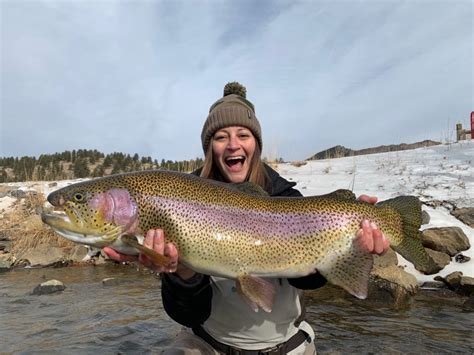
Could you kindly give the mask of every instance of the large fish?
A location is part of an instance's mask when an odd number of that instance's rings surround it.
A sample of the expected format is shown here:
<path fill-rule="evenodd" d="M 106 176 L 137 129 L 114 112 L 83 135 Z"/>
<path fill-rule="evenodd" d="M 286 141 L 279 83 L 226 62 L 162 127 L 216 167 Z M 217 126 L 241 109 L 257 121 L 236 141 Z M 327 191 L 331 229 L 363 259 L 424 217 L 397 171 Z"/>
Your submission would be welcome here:
<path fill-rule="evenodd" d="M 52 192 L 48 197 L 48 202 L 66 213 L 44 213 L 41 218 L 58 233 L 68 239 L 81 244 L 97 247 L 109 246 L 125 254 L 146 253 L 161 265 L 168 265 L 169 259 L 142 246 L 143 236 L 150 228 L 163 228 L 167 242 L 172 242 L 177 246 L 180 262 L 198 272 L 211 275 L 236 279 L 240 291 L 245 300 L 255 309 L 261 308 L 267 312 L 271 311 L 274 291 L 271 285 L 264 277 L 277 277 L 290 278 L 308 275 L 317 270 L 330 282 L 341 287 L 360 299 L 367 296 L 368 280 L 374 257 L 360 249 L 355 239 L 363 218 L 375 222 L 390 242 L 392 247 L 407 259 L 423 268 L 428 268 L 432 261 L 422 246 L 418 236 L 421 222 L 421 205 L 417 198 L 409 196 L 400 197 L 382 202 L 375 206 L 356 200 L 352 192 L 345 190 L 322 196 L 294 198 L 271 198 L 257 187 L 246 183 L 234 185 L 221 183 L 187 174 L 162 171 L 146 171 L 109 176 L 74 184 Z"/>

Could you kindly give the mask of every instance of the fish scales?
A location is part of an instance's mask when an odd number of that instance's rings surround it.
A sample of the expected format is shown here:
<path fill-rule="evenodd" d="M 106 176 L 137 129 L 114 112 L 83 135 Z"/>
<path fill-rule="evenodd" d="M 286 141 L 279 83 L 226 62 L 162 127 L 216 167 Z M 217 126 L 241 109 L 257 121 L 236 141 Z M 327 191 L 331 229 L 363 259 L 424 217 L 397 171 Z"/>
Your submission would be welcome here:
<path fill-rule="evenodd" d="M 176 244 L 181 262 L 202 273 L 248 281 L 247 275 L 254 277 L 294 277 L 307 275 L 317 269 L 331 282 L 341 286 L 358 297 L 366 297 L 368 274 L 372 266 L 372 256 L 362 252 L 354 240 L 363 218 L 376 223 L 390 241 L 392 246 L 420 264 L 428 264 L 428 257 L 413 235 L 406 235 L 405 228 L 413 234 L 418 230 L 421 208 L 411 196 L 387 201 L 378 206 L 356 201 L 353 195 L 346 192 L 320 196 L 292 198 L 273 198 L 259 194 L 250 194 L 240 191 L 236 187 L 186 174 L 162 171 L 148 171 L 115 175 L 72 185 L 51 193 L 48 199 L 52 205 L 63 208 L 67 215 L 61 217 L 44 214 L 43 220 L 67 238 L 85 244 L 109 245 L 120 251 L 130 252 L 130 247 L 124 244 L 122 235 L 142 235 L 151 228 L 163 228 L 167 240 Z M 411 240 L 409 247 L 417 249 L 405 251 L 406 238 Z"/>

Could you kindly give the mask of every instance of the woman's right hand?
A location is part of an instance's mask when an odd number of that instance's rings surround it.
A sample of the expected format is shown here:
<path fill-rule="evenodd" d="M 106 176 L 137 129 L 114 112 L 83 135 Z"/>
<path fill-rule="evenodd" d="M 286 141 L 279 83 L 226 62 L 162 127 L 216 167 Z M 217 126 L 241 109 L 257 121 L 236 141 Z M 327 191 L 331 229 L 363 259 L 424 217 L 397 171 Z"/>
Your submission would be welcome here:
<path fill-rule="evenodd" d="M 196 272 L 178 263 L 178 252 L 176 246 L 172 243 L 165 243 L 164 232 L 160 229 L 151 229 L 146 234 L 143 245 L 146 247 L 151 249 L 160 254 L 170 258 L 170 263 L 164 267 L 160 265 L 155 264 L 149 257 L 144 254 L 140 253 L 138 257 L 130 256 L 119 253 L 113 249 L 108 247 L 104 247 L 104 252 L 111 258 L 117 261 L 123 262 L 124 261 L 134 261 L 138 260 L 144 266 L 154 271 L 161 273 L 176 273 L 181 279 L 186 280 L 194 276 Z"/>

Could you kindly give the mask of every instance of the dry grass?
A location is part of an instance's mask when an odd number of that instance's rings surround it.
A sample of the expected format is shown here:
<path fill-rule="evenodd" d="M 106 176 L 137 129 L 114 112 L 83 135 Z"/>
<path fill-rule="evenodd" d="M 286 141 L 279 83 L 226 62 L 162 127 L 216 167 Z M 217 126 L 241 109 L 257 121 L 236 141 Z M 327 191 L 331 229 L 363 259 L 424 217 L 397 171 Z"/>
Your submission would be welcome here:
<path fill-rule="evenodd" d="M 28 193 L 26 197 L 18 201 L 13 208 L 11 212 L 6 213 L 3 217 L 1 231 L 10 237 L 12 241 L 11 252 L 17 253 L 43 245 L 65 248 L 70 248 L 74 246 L 73 243 L 58 235 L 48 226 L 42 223 L 40 214 L 46 201 L 44 194 L 38 193 Z"/>
<path fill-rule="evenodd" d="M 305 161 L 295 161 L 291 162 L 291 165 L 295 167 L 300 167 L 305 165 L 308 163 Z"/>

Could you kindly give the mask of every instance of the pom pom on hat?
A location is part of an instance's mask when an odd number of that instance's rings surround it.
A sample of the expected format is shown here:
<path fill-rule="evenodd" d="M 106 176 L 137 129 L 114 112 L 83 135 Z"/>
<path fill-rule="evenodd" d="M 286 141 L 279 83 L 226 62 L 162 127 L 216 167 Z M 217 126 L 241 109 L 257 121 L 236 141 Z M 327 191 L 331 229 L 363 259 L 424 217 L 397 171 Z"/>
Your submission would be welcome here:
<path fill-rule="evenodd" d="M 224 89 L 223 96 L 224 97 L 228 95 L 235 94 L 240 96 L 246 99 L 246 95 L 247 91 L 245 87 L 238 82 L 230 82 L 225 85 Z"/>
<path fill-rule="evenodd" d="M 205 122 L 202 130 L 201 137 L 204 152 L 206 152 L 209 146 L 210 140 L 216 131 L 229 126 L 242 126 L 248 128 L 254 135 L 261 148 L 263 144 L 262 141 L 261 128 L 258 120 L 255 114 L 255 109 L 253 104 L 246 99 L 246 88 L 238 82 L 229 82 L 224 86 L 223 98 L 219 99 L 210 107 L 209 114 Z"/>

